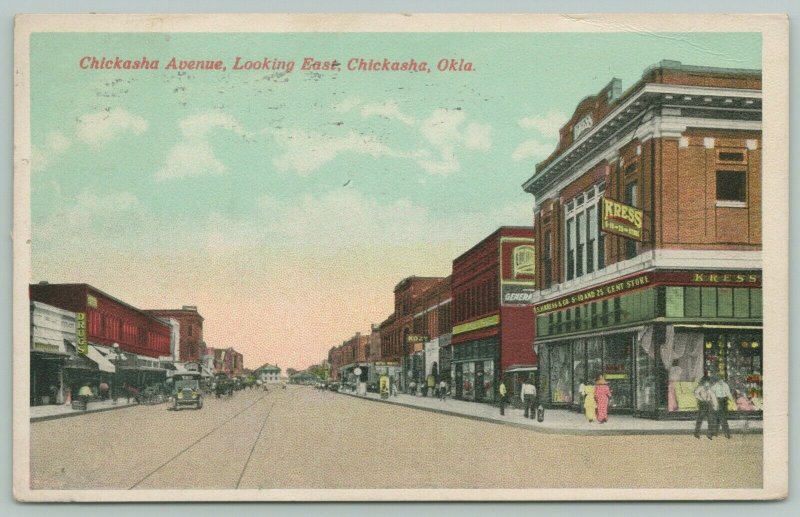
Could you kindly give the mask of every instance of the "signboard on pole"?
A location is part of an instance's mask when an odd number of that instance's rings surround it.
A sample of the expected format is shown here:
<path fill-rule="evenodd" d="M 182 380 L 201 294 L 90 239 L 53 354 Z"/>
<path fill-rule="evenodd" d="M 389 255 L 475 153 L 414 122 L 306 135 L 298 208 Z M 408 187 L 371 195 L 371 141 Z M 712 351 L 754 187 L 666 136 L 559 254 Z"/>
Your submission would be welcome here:
<path fill-rule="evenodd" d="M 76 346 L 78 354 L 83 355 L 88 355 L 88 348 L 86 318 L 86 313 L 80 312 L 76 314 L 76 335 L 77 341 Z"/>

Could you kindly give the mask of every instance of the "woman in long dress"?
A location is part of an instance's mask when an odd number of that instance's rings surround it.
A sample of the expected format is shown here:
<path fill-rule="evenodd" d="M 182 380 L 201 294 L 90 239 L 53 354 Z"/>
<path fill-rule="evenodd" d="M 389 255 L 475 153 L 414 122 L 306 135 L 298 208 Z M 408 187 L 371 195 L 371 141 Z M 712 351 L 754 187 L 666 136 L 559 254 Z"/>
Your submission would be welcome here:
<path fill-rule="evenodd" d="M 596 410 L 598 423 L 605 423 L 608 418 L 608 403 L 612 393 L 610 388 L 603 376 L 597 378 L 594 396 L 597 406 Z"/>
<path fill-rule="evenodd" d="M 580 392 L 583 397 L 583 404 L 585 417 L 589 422 L 593 422 L 596 417 L 596 413 L 597 407 L 595 399 L 595 387 L 584 382 L 580 387 Z"/>

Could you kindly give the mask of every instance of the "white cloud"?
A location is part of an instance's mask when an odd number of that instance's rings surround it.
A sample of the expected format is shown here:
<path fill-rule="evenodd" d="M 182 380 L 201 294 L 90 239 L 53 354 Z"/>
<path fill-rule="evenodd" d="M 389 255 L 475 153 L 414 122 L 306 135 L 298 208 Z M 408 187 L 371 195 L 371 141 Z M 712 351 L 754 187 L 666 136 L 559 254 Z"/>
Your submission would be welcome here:
<path fill-rule="evenodd" d="M 333 105 L 332 108 L 335 111 L 339 113 L 344 113 L 348 112 L 357 106 L 362 102 L 360 98 L 356 97 L 350 97 Z"/>
<path fill-rule="evenodd" d="M 339 154 L 348 152 L 368 155 L 375 157 L 400 155 L 384 144 L 380 143 L 375 136 L 358 134 L 352 131 L 342 137 L 326 135 L 318 132 L 310 132 L 299 129 L 291 130 L 277 130 L 273 134 L 278 144 L 285 152 L 274 159 L 275 166 L 280 170 L 296 172 L 302 176 L 306 176 L 326 163 L 336 158 Z"/>
<path fill-rule="evenodd" d="M 161 181 L 172 179 L 179 179 L 192 176 L 197 176 L 221 174 L 225 171 L 225 166 L 216 158 L 210 145 L 207 141 L 202 140 L 198 141 L 184 141 L 177 144 L 169 151 L 166 161 L 163 167 L 157 171 L 155 176 L 156 180 Z"/>
<path fill-rule="evenodd" d="M 461 128 L 467 117 L 462 110 L 453 110 L 437 109 L 421 124 L 420 131 L 423 136 L 438 152 L 438 161 L 426 158 L 418 160 L 419 165 L 428 172 L 445 175 L 458 171 L 461 167 L 456 154 L 456 150 L 461 147 L 472 150 L 484 152 L 491 148 L 491 129 L 489 125 L 472 122 Z"/>
<path fill-rule="evenodd" d="M 44 145 L 40 146 L 32 145 L 31 168 L 35 171 L 45 170 L 55 157 L 67 151 L 72 146 L 72 141 L 60 131 L 49 132 L 45 139 Z"/>
<path fill-rule="evenodd" d="M 376 116 L 380 116 L 389 120 L 397 120 L 409 126 L 415 124 L 415 119 L 401 112 L 399 107 L 395 101 L 387 101 L 383 103 L 372 103 L 364 105 L 361 109 L 361 113 L 362 117 Z"/>
<path fill-rule="evenodd" d="M 146 120 L 123 109 L 115 108 L 110 110 L 84 115 L 79 118 L 77 123 L 76 132 L 78 139 L 93 147 L 100 147 L 110 142 L 121 133 L 128 131 L 138 135 L 143 133 L 149 128 Z"/>
<path fill-rule="evenodd" d="M 190 177 L 223 174 L 227 167 L 217 158 L 209 141 L 210 136 L 213 131 L 219 129 L 232 132 L 248 139 L 250 135 L 245 131 L 236 119 L 229 115 L 219 112 L 208 112 L 190 116 L 180 122 L 183 140 L 179 142 L 168 152 L 165 163 L 155 174 L 156 180 L 160 181 Z"/>
<path fill-rule="evenodd" d="M 539 133 L 539 137 L 526 140 L 518 145 L 512 155 L 513 161 L 532 160 L 542 160 L 551 154 L 559 137 L 559 131 L 566 121 L 568 117 L 562 113 L 557 111 L 551 111 L 544 115 L 534 115 L 520 119 L 518 122 L 519 127 L 526 129 L 532 129 Z"/>
<path fill-rule="evenodd" d="M 554 149 L 553 144 L 543 143 L 535 139 L 531 139 L 520 143 L 512 154 L 512 159 L 515 161 L 520 161 L 529 159 L 540 160 L 546 158 Z"/>
<path fill-rule="evenodd" d="M 105 229 L 117 227 L 118 223 L 135 219 L 129 213 L 141 208 L 140 202 L 134 194 L 127 192 L 114 192 L 105 194 L 101 196 L 85 189 L 72 203 L 61 203 L 56 211 L 44 223 L 32 225 L 35 238 L 48 242 L 61 242 L 70 235 L 83 236 L 77 241 L 86 246 L 86 240 L 94 236 L 102 235 Z"/>
<path fill-rule="evenodd" d="M 212 130 L 217 129 L 223 129 L 231 131 L 242 136 L 248 136 L 236 119 L 231 116 L 221 112 L 209 112 L 190 116 L 182 121 L 181 120 L 180 127 L 185 138 L 190 140 L 201 139 L 205 139 Z"/>
<path fill-rule="evenodd" d="M 46 147 L 53 152 L 58 153 L 62 153 L 69 149 L 72 143 L 61 131 L 56 131 L 48 134 L 46 140 Z"/>
<path fill-rule="evenodd" d="M 562 113 L 557 111 L 551 111 L 544 115 L 535 115 L 523 118 L 518 121 L 519 126 L 524 129 L 534 129 L 547 138 L 557 139 L 560 128 L 566 123 L 568 117 Z"/>

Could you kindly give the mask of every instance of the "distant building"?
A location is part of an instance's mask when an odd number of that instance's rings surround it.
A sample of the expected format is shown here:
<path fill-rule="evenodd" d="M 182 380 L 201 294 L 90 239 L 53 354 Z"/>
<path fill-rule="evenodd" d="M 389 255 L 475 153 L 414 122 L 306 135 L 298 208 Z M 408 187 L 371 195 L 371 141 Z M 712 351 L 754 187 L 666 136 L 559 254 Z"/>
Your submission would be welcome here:
<path fill-rule="evenodd" d="M 265 364 L 256 369 L 254 373 L 257 379 L 263 382 L 268 383 L 275 383 L 280 382 L 280 374 L 282 370 L 276 365 L 272 365 L 266 362 Z"/>
<path fill-rule="evenodd" d="M 168 319 L 172 318 L 179 322 L 180 326 L 180 334 L 178 354 L 177 360 L 185 362 L 200 362 L 204 356 L 203 327 L 204 318 L 200 315 L 196 306 L 185 305 L 180 309 L 162 309 L 146 310 L 147 313 L 160 318 Z"/>

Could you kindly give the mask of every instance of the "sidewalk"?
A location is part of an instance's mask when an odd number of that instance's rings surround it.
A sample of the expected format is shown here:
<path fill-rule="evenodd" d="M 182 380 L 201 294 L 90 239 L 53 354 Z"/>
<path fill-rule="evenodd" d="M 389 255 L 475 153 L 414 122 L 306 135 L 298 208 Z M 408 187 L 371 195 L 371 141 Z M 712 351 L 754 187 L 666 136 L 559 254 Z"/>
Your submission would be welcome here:
<path fill-rule="evenodd" d="M 110 400 L 89 402 L 86 411 L 72 409 L 71 404 L 31 406 L 30 409 L 30 422 L 34 422 L 69 417 L 78 416 L 90 413 L 119 409 L 136 406 L 136 402 L 132 400 L 128 404 L 127 399 L 123 398 L 117 400 L 116 405 Z"/>
<path fill-rule="evenodd" d="M 445 414 L 530 429 L 539 432 L 559 434 L 592 435 L 665 435 L 670 434 L 681 435 L 694 434 L 694 420 L 654 420 L 642 418 L 635 418 L 629 415 L 610 415 L 608 421 L 602 424 L 588 422 L 582 413 L 559 409 L 546 409 L 544 421 L 540 423 L 533 419 L 524 419 L 524 410 L 506 407 L 504 416 L 499 415 L 499 407 L 488 404 L 449 399 L 442 401 L 435 397 L 419 397 L 403 394 L 383 400 L 377 393 L 368 393 L 366 397 L 347 392 L 340 392 L 343 394 L 376 402 L 392 404 Z M 729 424 L 732 434 L 762 434 L 762 420 L 730 419 Z M 705 423 L 700 435 L 705 435 Z"/>

